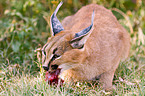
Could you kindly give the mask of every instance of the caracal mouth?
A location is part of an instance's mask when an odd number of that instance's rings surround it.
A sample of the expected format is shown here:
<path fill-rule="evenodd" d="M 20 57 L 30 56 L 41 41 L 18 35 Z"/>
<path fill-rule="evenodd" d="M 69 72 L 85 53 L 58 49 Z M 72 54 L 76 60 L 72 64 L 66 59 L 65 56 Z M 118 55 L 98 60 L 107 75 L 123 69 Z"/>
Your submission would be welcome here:
<path fill-rule="evenodd" d="M 52 72 L 48 72 L 48 70 L 45 75 L 45 81 L 48 81 L 49 86 L 50 85 L 62 85 L 64 81 L 65 80 L 63 80 L 58 77 L 61 71 L 61 69 L 56 69 L 56 70 Z M 59 82 L 59 80 L 60 80 L 60 81 Z M 60 83 L 61 84 L 59 84 L 59 83 Z"/>

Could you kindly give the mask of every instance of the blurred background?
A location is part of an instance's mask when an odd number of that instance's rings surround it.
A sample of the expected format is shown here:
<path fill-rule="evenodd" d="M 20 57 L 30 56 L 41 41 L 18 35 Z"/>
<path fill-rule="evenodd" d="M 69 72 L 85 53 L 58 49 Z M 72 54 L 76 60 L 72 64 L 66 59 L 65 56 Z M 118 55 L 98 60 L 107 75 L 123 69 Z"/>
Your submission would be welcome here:
<path fill-rule="evenodd" d="M 49 18 L 55 9 L 57 5 L 61 0 L 0 0 L 0 81 L 8 79 L 14 76 L 20 76 L 23 74 L 30 74 L 35 76 L 39 73 L 40 69 L 40 64 L 37 59 L 37 53 L 33 51 L 42 46 L 47 42 L 47 39 L 50 35 L 50 28 L 49 23 L 46 22 L 47 18 Z M 130 33 L 131 39 L 131 45 L 130 57 L 128 62 L 133 65 L 128 65 L 126 70 L 129 70 L 129 68 L 140 68 L 140 65 L 144 67 L 145 61 L 145 0 L 62 0 L 64 3 L 62 7 L 60 9 L 57 15 L 60 21 L 65 17 L 73 14 L 77 12 L 81 7 L 86 5 L 88 4 L 95 3 L 103 6 L 111 10 L 118 20 L 126 29 Z"/>

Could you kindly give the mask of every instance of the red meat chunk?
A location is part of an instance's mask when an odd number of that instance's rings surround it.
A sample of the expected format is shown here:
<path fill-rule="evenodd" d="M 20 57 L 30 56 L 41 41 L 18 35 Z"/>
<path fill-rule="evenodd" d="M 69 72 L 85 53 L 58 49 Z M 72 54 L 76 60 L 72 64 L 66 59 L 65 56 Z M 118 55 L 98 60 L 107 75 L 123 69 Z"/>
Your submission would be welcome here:
<path fill-rule="evenodd" d="M 58 80 L 59 80 L 58 76 L 61 70 L 62 69 L 57 69 L 57 70 L 51 73 L 50 74 L 47 70 L 45 77 L 45 81 L 48 81 L 48 84 L 53 85 L 57 85 L 58 84 Z M 60 85 L 62 85 L 64 81 L 64 80 L 61 79 Z"/>

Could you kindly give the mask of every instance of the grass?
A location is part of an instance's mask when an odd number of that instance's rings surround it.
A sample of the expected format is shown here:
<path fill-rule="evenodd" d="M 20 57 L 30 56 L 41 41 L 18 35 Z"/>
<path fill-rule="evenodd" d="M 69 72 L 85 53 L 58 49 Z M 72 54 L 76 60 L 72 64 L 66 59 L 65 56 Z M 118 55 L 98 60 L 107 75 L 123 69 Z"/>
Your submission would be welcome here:
<path fill-rule="evenodd" d="M 62 95 L 89 95 L 93 96 L 98 95 L 116 95 L 120 96 L 125 95 L 129 96 L 133 95 L 138 96 L 144 96 L 145 92 L 145 83 L 144 85 L 145 80 L 144 75 L 145 77 L 144 70 L 144 66 L 142 63 L 141 66 L 137 64 L 133 64 L 135 63 L 128 59 L 126 62 L 122 62 L 117 70 L 115 74 L 115 77 L 113 82 L 113 86 L 115 86 L 115 88 L 112 93 L 103 91 L 103 90 L 96 85 L 98 84 L 85 82 L 78 84 L 76 85 L 78 86 L 72 86 L 64 85 L 63 87 L 57 88 L 48 85 L 45 81 L 43 76 L 43 72 L 40 71 L 39 74 L 40 75 L 34 76 L 31 74 L 23 74 L 19 76 L 18 75 L 8 79 L 2 80 L 1 85 L 1 95 L 18 95 L 23 96 L 21 95 L 28 96 L 35 95 L 50 96 L 57 95 L 55 96 Z"/>
<path fill-rule="evenodd" d="M 145 33 L 145 17 L 145 2 L 140 0 L 133 4 L 131 0 L 112 0 L 110 3 L 109 0 L 89 0 L 91 1 L 85 0 L 84 1 L 70 0 L 66 1 L 60 10 L 58 14 L 58 18 L 62 19 L 67 16 L 75 13 L 82 6 L 93 2 L 104 6 L 109 9 L 112 9 L 113 14 L 117 17 L 118 21 L 127 29 L 130 34 L 131 38 L 131 47 L 130 54 L 129 58 L 125 61 L 121 62 L 117 70 L 116 70 L 113 82 L 114 90 L 111 92 L 106 92 L 101 89 L 95 82 L 85 82 L 79 83 L 75 86 L 71 86 L 67 85 L 67 84 L 59 88 L 50 86 L 45 82 L 44 73 L 40 64 L 37 59 L 37 54 L 34 50 L 42 46 L 46 43 L 47 39 L 50 35 L 49 30 L 49 24 L 44 20 L 43 16 L 47 17 L 52 13 L 56 6 L 59 0 L 30 0 L 32 1 L 26 0 L 0 0 L 0 14 L 1 12 L 0 19 L 0 95 L 3 96 L 27 96 L 36 95 L 34 96 L 40 95 L 45 96 L 50 95 L 91 95 L 89 96 L 103 95 L 132 96 L 144 96 L 145 94 Z M 114 11 L 113 8 L 117 8 Z"/>

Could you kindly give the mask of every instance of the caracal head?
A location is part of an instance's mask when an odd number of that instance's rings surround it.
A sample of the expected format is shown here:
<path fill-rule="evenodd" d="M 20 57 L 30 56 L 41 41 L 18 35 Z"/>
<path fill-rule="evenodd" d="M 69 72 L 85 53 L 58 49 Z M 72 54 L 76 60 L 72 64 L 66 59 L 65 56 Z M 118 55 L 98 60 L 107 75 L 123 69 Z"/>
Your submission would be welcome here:
<path fill-rule="evenodd" d="M 79 66 L 85 57 L 84 53 L 85 49 L 85 43 L 90 35 L 93 29 L 92 27 L 93 27 L 94 12 L 93 11 L 92 17 L 92 21 L 91 25 L 86 28 L 83 30 L 79 32 L 73 32 L 69 30 L 65 30 L 59 20 L 57 19 L 56 14 L 60 7 L 61 7 L 62 3 L 61 1 L 52 15 L 50 19 L 51 26 L 51 30 L 52 36 L 48 38 L 48 42 L 43 46 L 42 51 L 42 65 L 44 69 L 51 72 L 57 69 L 58 68 L 63 69 L 61 70 L 66 70 L 72 68 L 76 66 Z"/>

